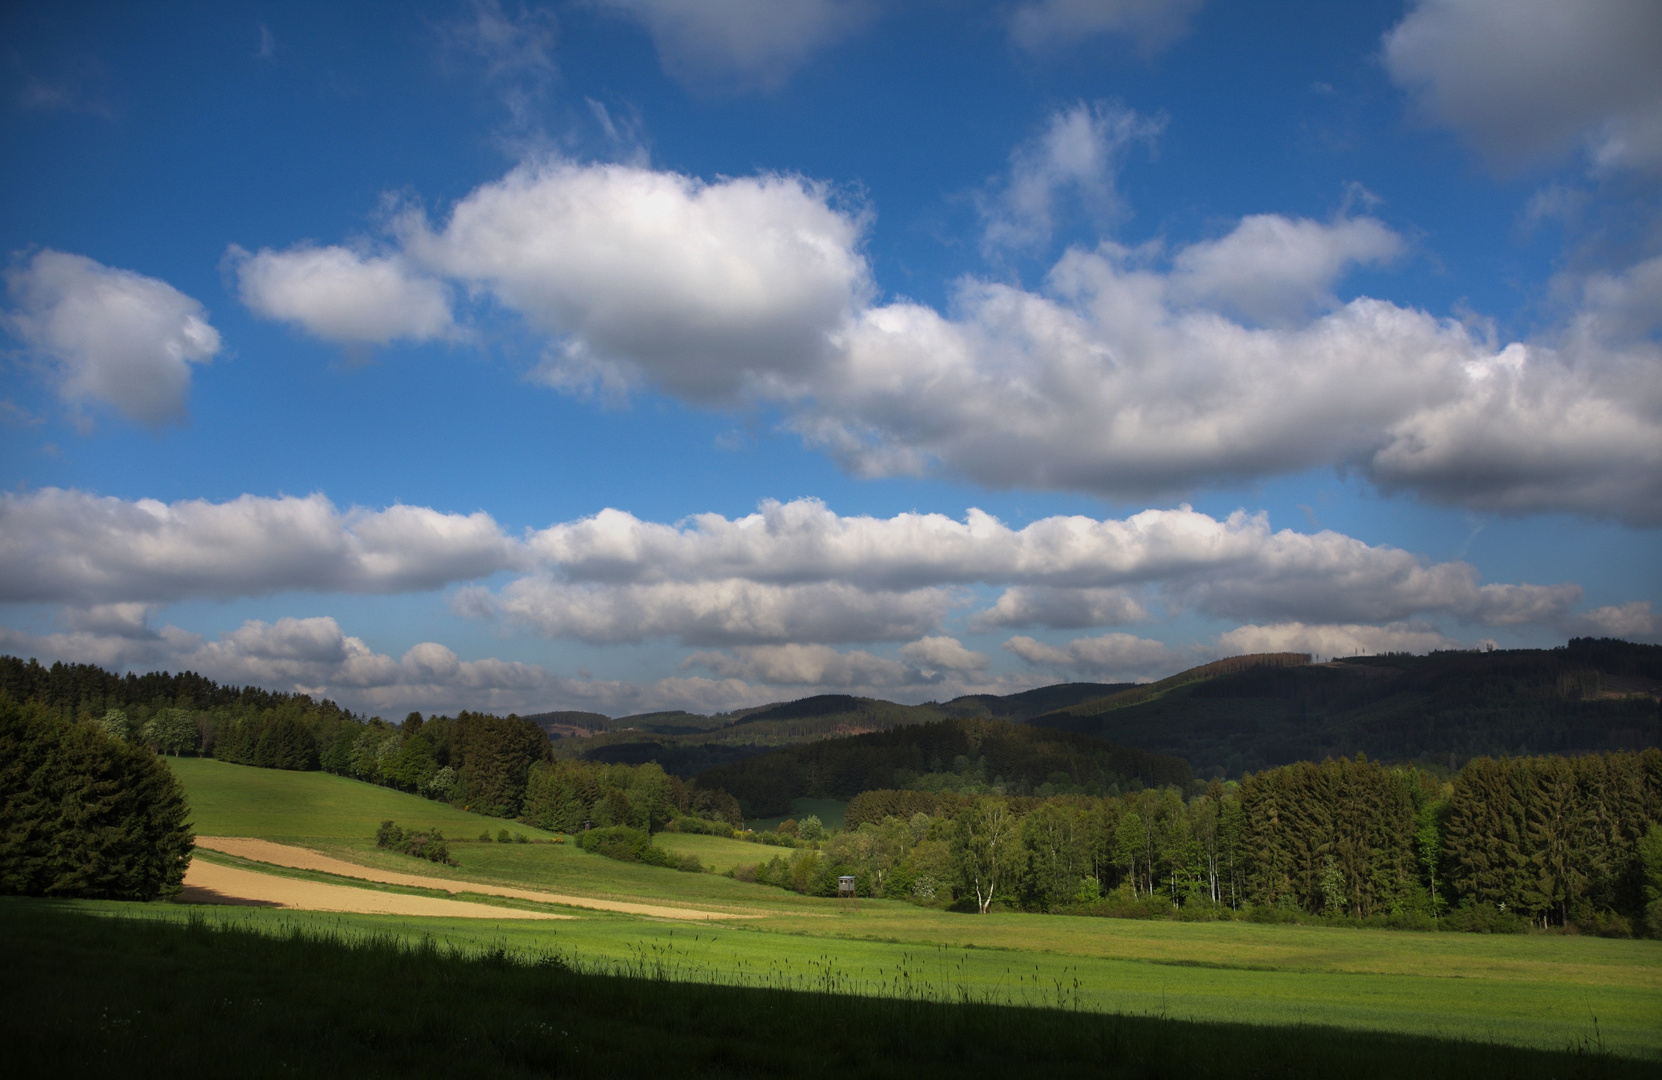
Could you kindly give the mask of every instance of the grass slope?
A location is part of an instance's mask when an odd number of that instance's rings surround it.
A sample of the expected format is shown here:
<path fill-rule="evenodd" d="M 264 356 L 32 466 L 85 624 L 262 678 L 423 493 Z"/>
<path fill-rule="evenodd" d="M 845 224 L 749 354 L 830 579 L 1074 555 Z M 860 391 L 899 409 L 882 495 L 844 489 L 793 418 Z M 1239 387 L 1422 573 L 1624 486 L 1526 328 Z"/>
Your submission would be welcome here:
<path fill-rule="evenodd" d="M 237 765 L 204 758 L 165 758 L 185 790 L 197 835 L 247 836 L 275 839 L 314 838 L 373 838 L 381 821 L 392 818 L 405 827 L 440 829 L 449 838 L 472 838 L 487 830 L 494 834 L 504 826 L 536 837 L 552 835 L 530 827 L 460 810 L 422 797 L 321 772 L 292 772 Z"/>
<path fill-rule="evenodd" d="M 796 798 L 791 801 L 791 814 L 745 821 L 745 827 L 757 831 L 771 831 L 788 818 L 799 821 L 810 815 L 818 816 L 826 829 L 842 829 L 845 820 L 848 801 L 835 799 Z"/>

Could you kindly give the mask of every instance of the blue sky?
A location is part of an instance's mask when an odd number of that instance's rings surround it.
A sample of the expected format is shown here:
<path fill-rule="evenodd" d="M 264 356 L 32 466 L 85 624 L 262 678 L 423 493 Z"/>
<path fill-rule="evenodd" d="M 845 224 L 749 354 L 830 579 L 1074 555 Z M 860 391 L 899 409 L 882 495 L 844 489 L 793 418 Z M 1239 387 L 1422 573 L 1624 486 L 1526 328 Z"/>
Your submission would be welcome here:
<path fill-rule="evenodd" d="M 1662 11 L 1644 0 L 1253 5 L 1180 0 L 865 3 L 860 0 L 593 0 L 571 3 L 11 5 L 0 18 L 0 240 L 6 253 L 0 441 L 0 649 L 134 670 L 190 667 L 225 680 L 322 693 L 372 713 L 456 709 L 718 710 L 834 690 L 916 701 L 1077 679 L 1150 679 L 1222 654 L 1290 649 L 1322 655 L 1662 636 Z"/>

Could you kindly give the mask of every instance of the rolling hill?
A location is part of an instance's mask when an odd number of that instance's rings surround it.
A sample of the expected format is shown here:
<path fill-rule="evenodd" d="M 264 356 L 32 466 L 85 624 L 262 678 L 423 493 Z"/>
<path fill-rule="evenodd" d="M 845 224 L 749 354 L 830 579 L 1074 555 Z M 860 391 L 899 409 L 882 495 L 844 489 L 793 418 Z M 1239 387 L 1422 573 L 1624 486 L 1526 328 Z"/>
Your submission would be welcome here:
<path fill-rule="evenodd" d="M 1021 722 L 1044 713 L 1132 688 L 1132 684 L 1068 683 L 1006 696 L 983 695 L 910 706 L 878 699 L 839 694 L 824 694 L 711 716 L 680 712 L 652 713 L 616 718 L 590 728 L 591 733 L 557 740 L 555 756 L 631 764 L 658 761 L 667 771 L 684 776 L 784 747 L 954 719 L 995 718 Z M 528 718 L 551 730 L 543 718 L 592 715 L 550 713 Z"/>
<path fill-rule="evenodd" d="M 1189 760 L 1198 775 L 1236 776 L 1270 766 L 1362 752 L 1373 758 L 1455 766 L 1476 755 L 1571 753 L 1662 745 L 1658 697 L 1662 689 L 1662 647 L 1602 639 L 1575 639 L 1562 648 L 1362 657 L 1321 664 L 1302 663 L 1292 654 L 1238 658 L 1186 671 L 1161 682 L 1088 699 L 1031 718 L 1034 726 L 1074 732 Z"/>

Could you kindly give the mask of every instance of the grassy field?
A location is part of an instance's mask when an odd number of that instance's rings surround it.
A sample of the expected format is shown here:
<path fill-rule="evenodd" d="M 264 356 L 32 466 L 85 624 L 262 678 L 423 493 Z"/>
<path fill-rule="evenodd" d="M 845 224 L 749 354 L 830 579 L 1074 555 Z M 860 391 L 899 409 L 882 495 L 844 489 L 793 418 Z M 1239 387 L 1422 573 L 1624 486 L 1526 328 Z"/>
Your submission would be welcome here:
<path fill-rule="evenodd" d="M 179 772 L 195 805 L 199 786 L 212 796 L 197 818 L 223 833 L 295 839 L 349 861 L 468 881 L 531 887 L 605 898 L 719 906 L 764 917 L 716 931 L 593 912 L 576 921 L 553 924 L 320 915 L 242 909 L 232 917 L 259 931 L 295 926 L 385 933 L 410 942 L 426 937 L 472 949 L 499 945 L 531 956 L 552 949 L 589 964 L 650 964 L 669 981 L 744 984 L 867 995 L 894 994 L 1039 1005 L 1062 999 L 1070 1008 L 1199 1022 L 1316 1026 L 1558 1049 L 1587 1042 L 1623 1055 L 1662 1061 L 1662 943 L 1545 935 L 1489 936 L 1247 924 L 1112 920 L 1026 914 L 964 915 L 864 899 L 855 908 L 710 874 L 693 874 L 608 860 L 567 845 L 460 843 L 451 846 L 459 867 L 439 867 L 375 849 L 370 835 L 382 816 L 418 824 L 468 820 L 458 835 L 477 835 L 486 819 L 347 780 L 194 762 Z M 657 841 L 720 868 L 770 857 L 782 850 L 718 838 L 664 834 Z M 163 904 L 130 908 L 146 918 L 183 919 L 189 908 Z M 340 819 L 328 818 L 331 804 L 346 809 Z M 237 807 L 244 787 L 251 809 Z"/>
<path fill-rule="evenodd" d="M 841 829 L 845 819 L 847 802 L 842 800 L 799 798 L 792 800 L 792 813 L 788 816 L 799 821 L 809 815 L 818 816 L 826 829 Z M 773 831 L 787 817 L 777 816 L 744 822 L 746 827 L 759 831 Z"/>
<path fill-rule="evenodd" d="M 401 939 L 367 918 L 319 918 L 255 911 L 182 920 L 163 906 L 136 909 L 163 918 L 115 919 L 119 905 L 0 899 L 0 950 L 8 977 L 0 982 L 0 1027 L 10 1076 L 195 1076 L 234 1073 L 239 1076 L 339 1075 L 416 1077 L 623 1076 L 960 1077 L 966 1075 L 1159 1077 L 1342 1076 L 1352 1080 L 1405 1076 L 1622 1079 L 1651 1075 L 1653 1064 L 1611 1056 L 1586 1041 L 1569 1050 L 1541 1051 L 1454 1039 L 1339 1030 L 1306 1023 L 1296 1029 L 1079 1012 L 1061 985 L 1048 1005 L 992 1005 L 964 997 L 940 1003 L 902 992 L 879 996 L 847 995 L 831 976 L 818 987 L 694 985 L 669 975 L 652 945 L 623 965 L 573 961 L 568 946 L 521 954 L 496 942 L 479 948 Z"/>
<path fill-rule="evenodd" d="M 661 833 L 653 838 L 657 845 L 681 855 L 694 854 L 708 867 L 713 867 L 717 873 L 724 873 L 737 866 L 757 864 L 779 855 L 788 860 L 792 850 L 727 838 L 693 834 Z"/>
<path fill-rule="evenodd" d="M 487 830 L 493 834 L 505 827 L 539 837 L 552 835 L 515 823 L 471 813 L 421 797 L 320 772 L 291 772 L 231 764 L 205 758 L 164 758 L 186 790 L 196 833 L 203 835 L 250 836 L 276 839 L 373 837 L 382 819 L 393 819 L 407 827 L 440 829 L 449 838 L 472 838 Z"/>

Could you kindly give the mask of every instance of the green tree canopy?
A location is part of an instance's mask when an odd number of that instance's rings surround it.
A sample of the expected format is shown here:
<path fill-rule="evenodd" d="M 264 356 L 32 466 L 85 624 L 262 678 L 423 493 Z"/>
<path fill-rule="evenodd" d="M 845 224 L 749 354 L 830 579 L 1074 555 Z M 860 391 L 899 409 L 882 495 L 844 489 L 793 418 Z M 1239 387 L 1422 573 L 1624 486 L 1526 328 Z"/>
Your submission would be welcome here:
<path fill-rule="evenodd" d="M 110 736 L 101 722 L 71 722 L 36 704 L 20 705 L 0 693 L 0 893 L 29 895 L 146 901 L 178 892 L 194 845 L 183 791 L 169 769 L 151 750 Z"/>

